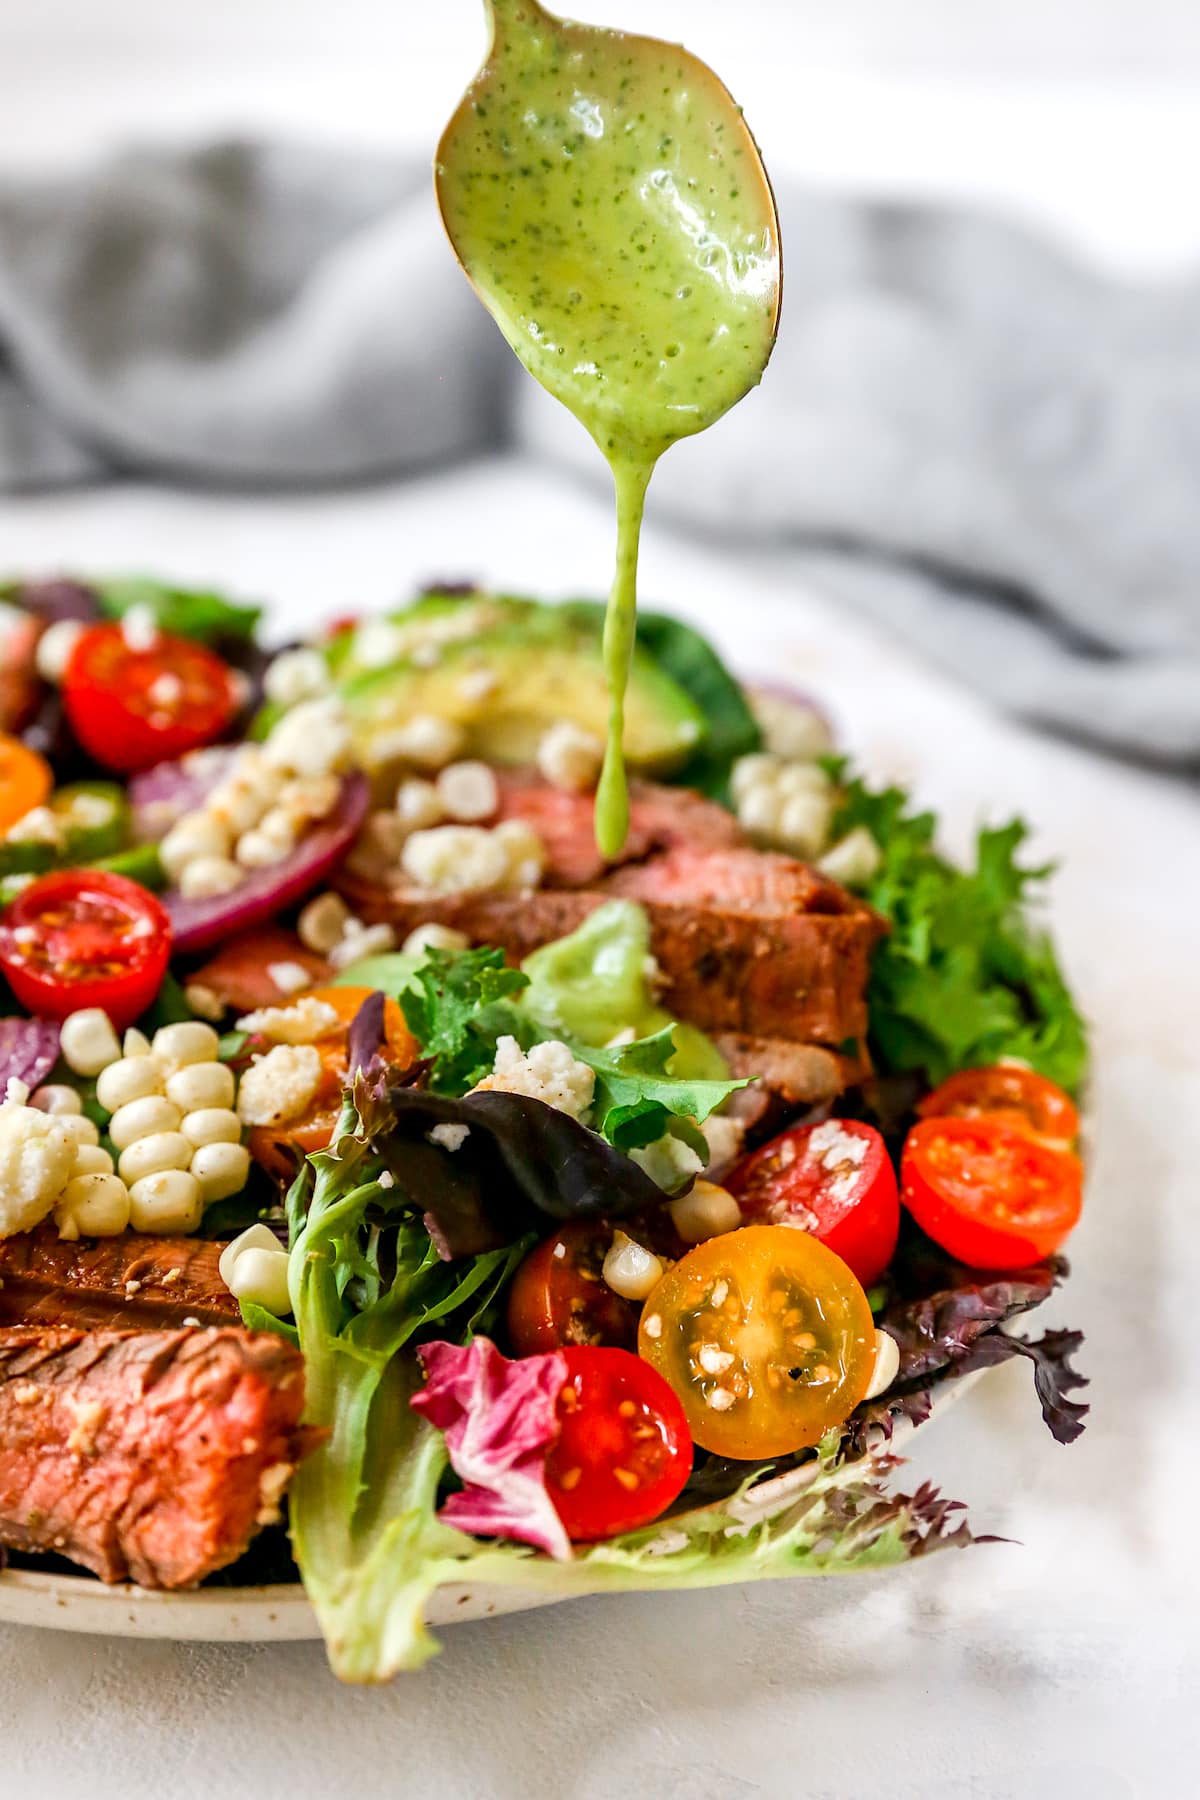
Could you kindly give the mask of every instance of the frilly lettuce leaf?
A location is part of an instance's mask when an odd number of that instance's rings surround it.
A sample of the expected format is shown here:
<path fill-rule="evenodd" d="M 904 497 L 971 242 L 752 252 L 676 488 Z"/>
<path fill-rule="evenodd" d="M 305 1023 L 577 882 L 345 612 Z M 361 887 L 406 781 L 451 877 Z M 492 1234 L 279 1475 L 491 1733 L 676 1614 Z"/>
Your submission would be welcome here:
<path fill-rule="evenodd" d="M 830 758 L 826 764 L 839 783 L 840 799 L 830 831 L 835 840 L 857 827 L 868 828 L 883 856 L 879 868 L 859 891 L 892 924 L 890 933 L 874 950 L 868 993 L 871 1056 L 881 1074 L 918 1071 L 934 1086 L 959 1068 L 990 1064 L 1004 1057 L 1020 1058 L 1074 1094 L 1087 1072 L 1087 1033 L 1048 936 L 1037 925 L 1030 905 L 1053 870 L 1022 865 L 1017 856 L 1028 830 L 1019 820 L 978 834 L 974 869 L 959 869 L 936 850 L 934 814 L 913 811 L 908 794 L 897 786 L 876 791 L 848 772 L 844 759 Z"/>
<path fill-rule="evenodd" d="M 609 1591 L 664 1591 L 712 1587 L 757 1580 L 865 1572 L 897 1565 L 938 1549 L 963 1547 L 973 1541 L 958 1503 L 946 1500 L 928 1483 L 912 1494 L 888 1493 L 883 1485 L 895 1459 L 877 1452 L 853 1464 L 839 1459 L 835 1434 L 808 1463 L 780 1478 L 750 1479 L 725 1503 L 676 1514 L 640 1530 L 578 1551 L 567 1561 L 556 1561 L 519 1544 L 465 1539 L 420 1510 L 431 1506 L 430 1449 L 421 1429 L 404 1458 L 416 1504 L 386 1526 L 368 1568 L 376 1586 L 351 1615 L 361 1651 L 370 1646 L 364 1679 L 381 1679 L 420 1665 L 436 1648 L 420 1612 L 438 1586 L 495 1584 L 558 1599 Z M 345 1675 L 365 1666 L 344 1656 L 334 1666 Z"/>
<path fill-rule="evenodd" d="M 430 950 L 416 971 L 412 984 L 398 996 L 407 1025 L 431 1064 L 430 1087 L 437 1094 L 462 1095 L 491 1072 L 499 1037 L 512 1036 L 526 1048 L 537 1037 L 531 1023 L 520 1015 L 513 1001 L 527 986 L 527 977 L 520 971 L 506 966 L 502 949 L 484 948 L 461 951 Z"/>
<path fill-rule="evenodd" d="M 546 1457 L 559 1435 L 557 1402 L 568 1376 L 568 1364 L 561 1352 L 507 1359 L 487 1337 L 477 1334 L 467 1346 L 437 1340 L 423 1345 L 419 1353 L 426 1384 L 412 1397 L 411 1406 L 443 1432 L 450 1464 L 463 1486 L 449 1494 L 439 1512 L 440 1521 L 468 1534 L 500 1536 L 534 1546 L 563 1561 L 571 1557 L 571 1545 L 546 1483 Z"/>
<path fill-rule="evenodd" d="M 294 1553 L 338 1673 L 351 1680 L 370 1680 L 422 1659 L 420 1613 L 429 1589 L 421 1561 L 411 1568 L 405 1550 L 439 1541 L 433 1507 L 446 1456 L 441 1436 L 413 1413 L 408 1403 L 420 1380 L 414 1357 L 402 1353 L 419 1333 L 437 1329 L 467 1338 L 487 1320 L 492 1302 L 528 1245 L 521 1242 L 453 1263 L 443 1261 L 408 1199 L 392 1185 L 372 1139 L 387 1102 L 360 1077 L 354 1091 L 362 1107 L 347 1103 L 330 1149 L 308 1159 L 288 1196 L 290 1299 L 306 1370 L 306 1419 L 329 1435 L 297 1473 L 290 1490 L 289 1517 Z"/>
<path fill-rule="evenodd" d="M 1081 1332 L 1053 1329 L 1033 1341 L 1011 1331 L 1012 1320 L 1043 1303 L 1068 1272 L 1062 1256 L 1016 1271 L 978 1271 L 956 1264 L 912 1228 L 906 1228 L 888 1280 L 888 1294 L 875 1322 L 898 1342 L 899 1364 L 896 1378 L 885 1394 L 859 1408 L 846 1429 L 846 1454 L 856 1455 L 881 1436 L 889 1440 L 898 1419 L 919 1425 L 929 1416 L 938 1391 L 949 1381 L 1018 1357 L 1030 1362 L 1044 1421 L 1058 1443 L 1070 1443 L 1082 1433 L 1088 1407 L 1068 1397 L 1087 1382 L 1069 1361 L 1083 1341 Z"/>

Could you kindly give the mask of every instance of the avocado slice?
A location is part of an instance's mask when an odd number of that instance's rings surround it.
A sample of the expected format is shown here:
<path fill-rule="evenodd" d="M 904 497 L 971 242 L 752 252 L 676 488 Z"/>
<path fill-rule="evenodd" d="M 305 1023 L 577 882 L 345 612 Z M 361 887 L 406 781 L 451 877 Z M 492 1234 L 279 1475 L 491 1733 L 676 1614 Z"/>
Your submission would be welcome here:
<path fill-rule="evenodd" d="M 538 635 L 561 635 L 564 626 L 557 609 L 529 599 L 487 593 L 480 590 L 451 593 L 430 590 L 404 607 L 341 631 L 320 646 L 332 678 L 340 685 L 379 668 L 440 657 L 444 646 L 482 638 L 497 628 L 518 625 Z M 265 701 L 252 719 L 247 735 L 255 741 L 263 741 L 286 709 L 274 701 Z"/>
<path fill-rule="evenodd" d="M 340 681 L 379 667 L 436 654 L 447 645 L 477 639 L 496 629 L 516 625 L 545 629 L 539 617 L 553 610 L 534 601 L 476 591 L 465 594 L 447 594 L 431 590 L 404 607 L 361 623 L 358 627 L 340 633 L 324 647 L 331 673 Z"/>
<path fill-rule="evenodd" d="M 516 764 L 534 761 L 542 734 L 558 720 L 570 719 L 603 740 L 607 731 L 608 697 L 598 637 L 554 616 L 554 609 L 537 607 L 520 622 L 495 627 L 474 638 L 445 640 L 434 662 L 406 657 L 389 666 L 356 673 L 339 683 L 359 754 L 368 766 L 385 762 L 387 737 L 417 715 L 435 715 L 460 725 L 467 734 L 466 752 L 497 763 Z M 634 655 L 626 701 L 625 750 L 631 766 L 648 771 L 667 771 L 687 760 L 707 734 L 704 715 L 685 691 L 642 650 Z"/>

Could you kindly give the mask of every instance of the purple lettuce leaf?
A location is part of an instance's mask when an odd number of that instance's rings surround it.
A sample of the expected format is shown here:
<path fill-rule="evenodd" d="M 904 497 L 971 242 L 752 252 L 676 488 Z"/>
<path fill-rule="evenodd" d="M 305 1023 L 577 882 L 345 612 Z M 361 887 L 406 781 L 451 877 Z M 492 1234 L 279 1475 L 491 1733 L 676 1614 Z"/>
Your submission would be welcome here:
<path fill-rule="evenodd" d="M 948 1365 L 958 1365 L 982 1336 L 1047 1299 L 1066 1271 L 1065 1261 L 1054 1259 L 1019 1270 L 998 1272 L 970 1270 L 947 1259 L 922 1256 L 919 1266 L 921 1281 L 915 1290 L 909 1283 L 916 1272 L 911 1260 L 891 1277 L 889 1298 L 875 1321 L 895 1339 L 901 1355 L 895 1386 L 904 1386 L 923 1380 Z M 938 1284 L 930 1289 L 926 1285 L 932 1278 Z"/>
<path fill-rule="evenodd" d="M 1068 1396 L 1087 1381 L 1071 1367 L 1070 1359 L 1082 1342 L 1082 1333 L 1055 1329 L 1032 1341 L 1000 1328 L 1044 1301 L 1069 1271 L 1061 1256 L 1015 1271 L 974 1271 L 953 1262 L 925 1239 L 908 1234 L 889 1278 L 890 1293 L 875 1322 L 896 1340 L 901 1355 L 897 1377 L 887 1392 L 859 1408 L 847 1432 L 847 1454 L 857 1454 L 881 1433 L 889 1440 L 899 1418 L 919 1425 L 929 1416 L 938 1387 L 944 1382 L 1022 1356 L 1031 1362 L 1042 1415 L 1055 1440 L 1066 1444 L 1081 1435 L 1087 1407 Z"/>
<path fill-rule="evenodd" d="M 546 1453 L 560 1432 L 555 1404 L 568 1376 L 565 1358 L 559 1353 L 508 1360 L 485 1336 L 475 1336 L 467 1346 L 441 1341 L 424 1344 L 419 1353 L 427 1384 L 411 1398 L 411 1406 L 444 1433 L 450 1464 L 463 1483 L 462 1490 L 449 1494 L 438 1515 L 445 1524 L 475 1535 L 497 1536 L 533 1545 L 562 1561 L 571 1557 L 570 1543 L 546 1487 Z"/>
<path fill-rule="evenodd" d="M 383 1101 L 377 1095 L 363 1124 L 396 1182 L 424 1212 L 426 1225 L 444 1260 L 510 1244 L 533 1227 L 545 1230 L 547 1220 L 631 1215 L 661 1205 L 663 1192 L 634 1162 L 564 1112 L 528 1097 L 493 1090 L 452 1099 L 414 1087 L 393 1087 Z M 456 1150 L 429 1138 L 438 1126 L 465 1126 L 468 1132 Z"/>
<path fill-rule="evenodd" d="M 347 1062 L 348 1080 L 352 1081 L 360 1073 L 369 1077 L 377 1062 L 384 1040 L 385 995 L 377 990 L 370 993 L 360 1006 L 350 1025 L 347 1038 Z"/>

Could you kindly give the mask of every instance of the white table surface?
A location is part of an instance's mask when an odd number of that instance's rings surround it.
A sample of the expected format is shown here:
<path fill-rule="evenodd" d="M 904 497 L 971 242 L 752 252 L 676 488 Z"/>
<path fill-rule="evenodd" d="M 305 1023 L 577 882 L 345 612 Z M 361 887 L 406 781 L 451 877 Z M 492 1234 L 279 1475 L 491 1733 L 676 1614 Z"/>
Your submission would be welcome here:
<path fill-rule="evenodd" d="M 912 778 L 960 844 L 978 820 L 1020 810 L 1038 825 L 1032 853 L 1063 858 L 1052 918 L 1095 1030 L 1095 1163 L 1070 1286 L 1036 1319 L 1083 1326 L 1093 1414 L 1083 1440 L 1064 1450 L 1043 1429 L 1025 1364 L 1000 1369 L 915 1448 L 906 1480 L 931 1477 L 971 1504 L 974 1526 L 1017 1541 L 939 1556 L 886 1575 L 671 1596 L 606 1598 L 446 1632 L 443 1655 L 422 1674 L 373 1693 L 337 1690 L 317 1646 L 230 1648 L 119 1643 L 0 1628 L 0 1791 L 13 1796 L 195 1800 L 304 1796 L 678 1797 L 775 1796 L 918 1800 L 943 1794 L 991 1800 L 1173 1800 L 1195 1792 L 1197 1650 L 1194 1450 L 1197 1161 L 1200 1155 L 1195 897 L 1200 888 L 1200 832 L 1193 790 L 1025 732 L 776 570 L 734 565 L 650 526 L 643 594 L 691 614 L 749 671 L 792 672 L 829 702 L 847 742 L 875 773 Z M 136 488 L 10 503 L 0 518 L 0 566 L 153 567 L 274 597 L 289 628 L 325 612 L 380 604 L 427 576 L 461 574 L 550 594 L 604 586 L 611 525 L 603 502 L 532 468 L 482 466 L 385 491 L 299 499 L 200 497 Z"/>

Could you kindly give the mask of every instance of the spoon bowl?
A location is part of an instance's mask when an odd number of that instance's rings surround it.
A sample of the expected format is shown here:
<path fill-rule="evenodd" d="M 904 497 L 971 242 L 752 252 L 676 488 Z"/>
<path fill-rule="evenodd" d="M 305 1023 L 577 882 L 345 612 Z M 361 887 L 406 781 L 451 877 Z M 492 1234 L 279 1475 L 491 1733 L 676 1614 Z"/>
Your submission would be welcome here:
<path fill-rule="evenodd" d="M 674 441 L 710 425 L 759 381 L 774 344 L 782 292 L 779 225 L 769 178 L 740 109 L 712 70 L 682 48 L 648 38 L 559 20 L 532 0 L 485 0 L 492 34 L 486 59 L 442 135 L 436 158 L 436 195 L 448 237 L 466 273 L 524 366 L 587 425 L 604 452 L 650 464 Z"/>
<path fill-rule="evenodd" d="M 643 37 L 559 20 L 532 0 L 485 0 L 491 33 L 488 55 L 443 134 L 436 158 L 436 196 L 449 239 L 468 277 L 523 364 L 592 434 L 613 472 L 617 509 L 617 560 L 605 623 L 604 654 L 610 697 L 608 741 L 596 802 L 596 842 L 608 858 L 618 853 L 628 831 L 628 801 L 623 755 L 623 698 L 635 641 L 637 558 L 646 488 L 656 461 L 671 444 L 712 424 L 760 380 L 775 341 L 782 282 L 778 222 L 770 182 L 740 110 L 712 70 L 681 48 Z"/>

